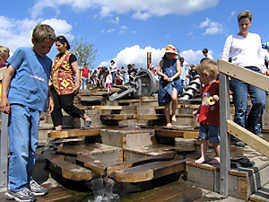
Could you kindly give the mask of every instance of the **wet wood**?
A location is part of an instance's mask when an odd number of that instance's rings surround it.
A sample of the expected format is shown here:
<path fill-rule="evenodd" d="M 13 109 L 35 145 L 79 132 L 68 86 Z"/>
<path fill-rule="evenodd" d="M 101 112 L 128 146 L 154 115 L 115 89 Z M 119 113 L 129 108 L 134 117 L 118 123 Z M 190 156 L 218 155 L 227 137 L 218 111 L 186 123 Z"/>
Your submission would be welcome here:
<path fill-rule="evenodd" d="M 147 157 L 131 161 L 126 161 L 120 164 L 116 164 L 108 167 L 107 170 L 107 176 L 112 176 L 114 172 L 125 169 L 133 167 L 139 165 L 152 162 L 159 161 L 166 161 L 173 160 L 175 156 L 176 155 L 173 155 L 169 156 Z"/>
<path fill-rule="evenodd" d="M 48 136 L 52 138 L 62 138 L 77 137 L 92 136 L 96 136 L 100 134 L 100 130 L 98 129 L 69 129 L 71 130 L 67 130 L 57 131 L 55 130 L 48 133 Z"/>
<path fill-rule="evenodd" d="M 91 158 L 91 157 L 84 155 L 79 155 L 76 159 L 76 160 L 78 163 L 79 164 L 86 168 L 88 168 L 94 172 L 95 173 L 101 176 L 105 176 L 106 174 L 106 165 L 99 160 Z"/>
<path fill-rule="evenodd" d="M 101 115 L 100 118 L 102 120 L 108 121 L 111 120 L 117 120 L 117 121 L 129 119 L 136 119 L 137 115 L 135 114 L 109 114 L 105 115 Z"/>
<path fill-rule="evenodd" d="M 252 147 L 257 151 L 266 156 L 269 157 L 269 142 L 257 136 L 244 128 L 240 126 L 234 122 L 230 120 L 227 120 L 227 132 L 232 135 L 238 138 L 242 141 L 248 145 Z"/>
<path fill-rule="evenodd" d="M 171 129 L 170 129 L 159 128 L 155 130 L 156 134 L 156 135 L 160 136 L 169 137 L 174 137 L 174 138 L 178 137 L 182 138 L 191 139 L 198 138 L 199 132 L 197 131 L 189 131 L 183 130 Z"/>
<path fill-rule="evenodd" d="M 163 161 L 153 162 L 122 170 L 114 172 L 113 177 L 117 182 L 126 182 L 133 183 L 149 181 L 164 176 L 182 171 L 184 171 L 185 167 L 185 160 L 173 160 L 171 161 Z"/>
<path fill-rule="evenodd" d="M 249 200 L 255 202 L 269 202 L 269 183 L 265 185 L 258 190 L 258 191 L 251 195 L 250 196 Z"/>
<path fill-rule="evenodd" d="M 89 169 L 86 169 L 82 167 L 67 161 L 66 162 L 63 155 L 55 155 L 50 161 L 50 167 L 49 165 L 50 170 L 56 173 L 66 179 L 76 181 L 89 181 L 93 178 L 92 173 Z"/>

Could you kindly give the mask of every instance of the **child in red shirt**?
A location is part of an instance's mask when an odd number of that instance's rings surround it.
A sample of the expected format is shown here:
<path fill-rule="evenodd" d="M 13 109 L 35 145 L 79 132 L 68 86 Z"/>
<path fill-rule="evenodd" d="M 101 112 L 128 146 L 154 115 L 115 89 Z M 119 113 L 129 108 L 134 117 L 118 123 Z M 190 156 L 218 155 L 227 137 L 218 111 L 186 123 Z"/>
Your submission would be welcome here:
<path fill-rule="evenodd" d="M 207 162 L 211 164 L 219 163 L 220 159 L 219 160 L 220 154 L 220 146 L 219 117 L 219 82 L 216 80 L 218 72 L 217 68 L 217 64 L 215 61 L 208 59 L 203 62 L 198 66 L 197 71 L 200 76 L 201 83 L 203 84 L 202 97 L 202 102 L 200 106 L 199 111 L 195 111 L 194 114 L 195 115 L 199 113 L 198 122 L 200 123 L 199 136 L 202 140 L 200 151 L 201 151 L 201 157 L 194 162 L 200 164 Z M 216 154 L 215 158 L 209 161 L 207 154 L 208 142 L 212 143 Z"/>

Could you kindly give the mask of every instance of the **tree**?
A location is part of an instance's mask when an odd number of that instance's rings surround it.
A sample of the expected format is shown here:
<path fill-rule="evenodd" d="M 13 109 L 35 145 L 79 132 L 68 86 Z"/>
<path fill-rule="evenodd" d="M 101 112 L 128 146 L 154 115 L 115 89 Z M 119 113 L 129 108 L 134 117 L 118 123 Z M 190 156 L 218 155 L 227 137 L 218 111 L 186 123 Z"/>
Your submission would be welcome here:
<path fill-rule="evenodd" d="M 97 50 L 98 49 L 94 48 L 94 44 L 90 44 L 90 43 L 82 39 L 80 40 L 74 40 L 72 43 L 72 53 L 74 53 L 76 55 L 78 63 L 78 64 L 81 68 L 86 62 L 88 65 L 88 67 L 93 67 L 93 63 L 94 63 L 96 56 Z"/>

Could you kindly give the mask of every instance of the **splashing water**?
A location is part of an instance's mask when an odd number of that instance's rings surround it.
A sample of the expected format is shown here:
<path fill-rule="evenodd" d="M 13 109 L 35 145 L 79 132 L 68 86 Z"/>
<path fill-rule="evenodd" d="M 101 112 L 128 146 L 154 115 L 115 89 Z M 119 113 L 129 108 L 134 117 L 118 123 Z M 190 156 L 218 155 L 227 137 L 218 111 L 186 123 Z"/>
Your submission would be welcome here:
<path fill-rule="evenodd" d="M 112 179 L 108 178 L 104 178 L 98 177 L 100 178 L 93 179 L 91 182 L 91 187 L 94 197 L 94 201 L 88 200 L 88 202 L 119 202 L 120 200 L 120 198 L 118 194 L 114 194 L 113 192 L 113 188 L 115 183 Z"/>

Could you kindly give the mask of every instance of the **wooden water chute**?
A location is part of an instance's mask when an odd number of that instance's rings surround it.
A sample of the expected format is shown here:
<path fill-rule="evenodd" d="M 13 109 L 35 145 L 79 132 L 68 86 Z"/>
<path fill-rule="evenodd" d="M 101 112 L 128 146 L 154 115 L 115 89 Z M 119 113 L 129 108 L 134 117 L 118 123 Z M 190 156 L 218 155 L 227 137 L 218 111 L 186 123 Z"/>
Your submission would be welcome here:
<path fill-rule="evenodd" d="M 220 74 L 219 81 L 220 79 L 220 129 L 221 143 L 220 141 L 221 149 L 221 153 L 220 157 L 221 161 L 220 168 L 220 193 L 227 197 L 229 194 L 229 185 L 228 178 L 229 180 L 230 160 L 230 146 L 229 137 L 227 134 L 233 135 L 257 151 L 266 156 L 269 157 L 269 143 L 243 128 L 231 120 L 230 112 L 229 91 L 229 83 L 228 76 L 235 78 L 269 92 L 269 78 L 263 75 L 247 69 L 243 67 L 237 66 L 230 63 L 222 60 L 218 60 L 218 67 Z"/>

